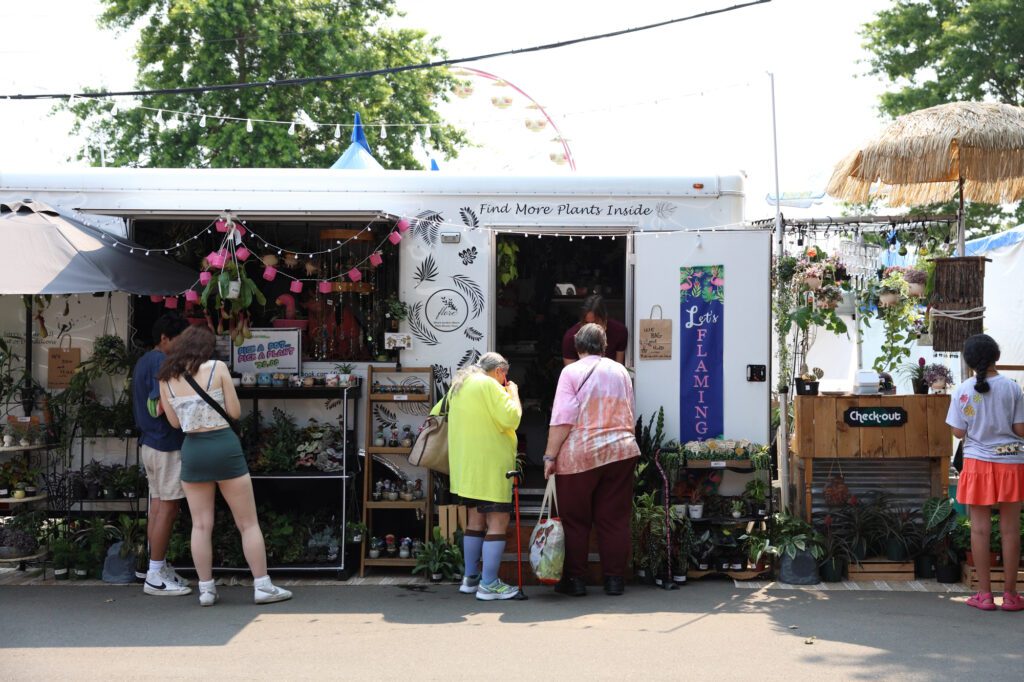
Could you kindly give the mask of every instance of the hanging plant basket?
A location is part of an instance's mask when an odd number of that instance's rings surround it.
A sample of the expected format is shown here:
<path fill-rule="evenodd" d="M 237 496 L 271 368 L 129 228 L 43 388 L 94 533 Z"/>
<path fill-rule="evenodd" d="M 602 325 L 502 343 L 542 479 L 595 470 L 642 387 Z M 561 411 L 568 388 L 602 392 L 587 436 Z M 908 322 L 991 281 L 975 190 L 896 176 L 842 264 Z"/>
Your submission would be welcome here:
<path fill-rule="evenodd" d="M 980 312 L 972 316 L 979 319 L 963 320 L 946 317 L 941 313 L 972 310 L 984 306 L 984 276 L 986 257 L 965 257 L 935 259 L 936 267 L 933 293 L 931 302 L 932 312 L 932 338 L 934 352 L 961 352 L 965 340 L 972 335 L 982 333 L 984 321 Z"/>

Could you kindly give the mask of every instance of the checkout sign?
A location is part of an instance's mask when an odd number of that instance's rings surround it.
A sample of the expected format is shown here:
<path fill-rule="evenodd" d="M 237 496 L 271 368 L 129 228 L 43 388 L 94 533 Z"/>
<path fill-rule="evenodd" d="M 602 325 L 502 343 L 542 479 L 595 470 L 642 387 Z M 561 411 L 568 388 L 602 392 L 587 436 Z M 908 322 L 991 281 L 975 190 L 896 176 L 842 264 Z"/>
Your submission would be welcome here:
<path fill-rule="evenodd" d="M 901 407 L 852 407 L 845 410 L 844 415 L 844 422 L 851 427 L 897 427 L 904 426 L 907 422 L 907 412 Z"/>

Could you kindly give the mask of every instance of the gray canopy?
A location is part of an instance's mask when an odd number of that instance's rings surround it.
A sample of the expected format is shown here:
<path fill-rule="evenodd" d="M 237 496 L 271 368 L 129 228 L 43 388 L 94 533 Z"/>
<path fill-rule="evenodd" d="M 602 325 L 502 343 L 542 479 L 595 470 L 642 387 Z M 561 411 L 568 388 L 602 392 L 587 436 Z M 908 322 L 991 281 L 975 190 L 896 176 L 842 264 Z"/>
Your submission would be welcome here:
<path fill-rule="evenodd" d="M 7 266 L 0 270 L 0 294 L 40 295 L 45 294 L 82 294 L 117 291 L 141 295 L 166 295 L 179 294 L 194 284 L 198 277 L 196 272 L 164 256 L 153 253 L 147 256 L 145 248 L 119 237 L 117 247 L 105 232 L 59 212 L 43 203 L 27 200 L 0 205 L 0 247 Z"/>

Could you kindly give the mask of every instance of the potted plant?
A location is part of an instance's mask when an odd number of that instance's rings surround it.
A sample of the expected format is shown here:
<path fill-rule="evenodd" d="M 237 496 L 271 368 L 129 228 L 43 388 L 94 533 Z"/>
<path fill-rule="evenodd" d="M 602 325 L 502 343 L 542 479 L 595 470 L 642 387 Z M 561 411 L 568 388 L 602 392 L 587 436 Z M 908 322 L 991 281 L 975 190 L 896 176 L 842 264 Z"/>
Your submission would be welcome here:
<path fill-rule="evenodd" d="M 808 290 L 814 291 L 819 289 L 822 285 L 823 281 L 824 271 L 822 265 L 814 262 L 810 262 L 803 267 L 802 275 L 803 279 L 803 286 Z"/>
<path fill-rule="evenodd" d="M 801 369 L 801 375 L 795 379 L 796 389 L 797 395 L 818 395 L 819 383 L 824 374 L 823 370 L 816 367 L 809 371 L 805 364 Z"/>
<path fill-rule="evenodd" d="M 760 523 L 758 528 L 753 529 L 740 538 L 746 551 L 748 560 L 752 570 L 762 572 L 768 569 L 770 565 L 770 560 L 773 550 L 769 536 L 766 530 L 763 528 L 764 524 Z"/>
<path fill-rule="evenodd" d="M 953 378 L 950 369 L 941 363 L 932 363 L 924 366 L 923 371 L 923 377 L 925 382 L 931 389 L 937 393 L 943 393 L 947 387 L 953 384 Z"/>
<path fill-rule="evenodd" d="M 408 305 L 399 299 L 396 295 L 392 295 L 384 302 L 385 310 L 385 317 L 389 322 L 389 326 L 391 331 L 395 332 L 399 331 L 399 323 L 408 317 Z"/>
<path fill-rule="evenodd" d="M 733 518 L 738 519 L 742 517 L 745 509 L 745 505 L 742 499 L 734 499 L 731 504 L 731 512 Z"/>
<path fill-rule="evenodd" d="M 955 583 L 961 580 L 960 562 L 961 550 L 970 543 L 970 533 L 969 526 L 959 525 L 952 499 L 947 498 L 931 498 L 924 503 L 922 510 L 924 531 L 922 546 L 931 556 L 934 562 L 935 578 L 941 583 Z"/>
<path fill-rule="evenodd" d="M 686 582 L 690 560 L 693 550 L 695 539 L 692 524 L 687 516 L 678 514 L 673 510 L 671 518 L 673 533 L 674 551 L 672 565 L 672 579 L 674 583 L 681 584 Z"/>
<path fill-rule="evenodd" d="M 746 483 L 744 491 L 744 495 L 750 502 L 752 507 L 757 515 L 763 517 L 767 515 L 767 507 L 768 485 L 766 481 L 759 476 L 756 476 Z"/>
<path fill-rule="evenodd" d="M 908 296 L 908 286 L 901 272 L 891 272 L 882 279 L 877 288 L 878 302 L 878 306 L 882 308 L 894 307 L 898 305 L 900 301 Z"/>
<path fill-rule="evenodd" d="M 34 426 L 29 425 L 20 431 L 20 436 L 19 445 L 22 447 L 28 447 L 32 445 L 34 433 Z"/>
<path fill-rule="evenodd" d="M 919 298 L 923 296 L 925 292 L 925 288 L 927 281 L 927 274 L 925 271 L 916 269 L 908 269 L 903 272 L 903 276 L 908 286 L 908 295 L 914 297 Z"/>
<path fill-rule="evenodd" d="M 841 582 L 852 557 L 850 546 L 846 539 L 837 529 L 832 515 L 828 514 L 824 517 L 820 533 L 822 540 L 821 545 L 823 552 L 823 557 L 819 566 L 821 573 L 822 580 L 826 582 Z"/>
<path fill-rule="evenodd" d="M 425 543 L 423 548 L 416 560 L 412 573 L 428 573 L 432 582 L 439 582 L 445 578 L 452 579 L 456 569 L 452 562 L 453 555 L 450 549 L 449 544 L 442 536 L 439 527 L 434 526 L 432 538 Z"/>
<path fill-rule="evenodd" d="M 927 394 L 929 386 L 924 377 L 924 372 L 926 365 L 925 358 L 919 357 L 918 362 L 901 365 L 898 370 L 900 375 L 911 382 L 915 394 Z"/>
<path fill-rule="evenodd" d="M 99 498 L 102 490 L 102 484 L 105 473 L 104 465 L 97 460 L 93 459 L 83 467 L 82 473 L 86 491 L 87 499 L 95 499 Z"/>
<path fill-rule="evenodd" d="M 344 388 L 354 386 L 358 381 L 358 377 L 352 374 L 354 369 L 354 365 L 350 363 L 340 363 L 335 366 L 335 369 L 338 374 L 338 384 L 340 388 Z"/>
<path fill-rule="evenodd" d="M 828 284 L 823 286 L 814 293 L 814 303 L 818 308 L 825 309 L 835 309 L 843 300 L 844 293 L 838 285 L 834 284 Z"/>
<path fill-rule="evenodd" d="M 842 533 L 849 545 L 852 559 L 858 561 L 865 559 L 871 551 L 875 549 L 885 534 L 884 523 L 882 519 L 880 506 L 876 503 L 866 503 L 860 500 L 855 496 L 850 496 L 848 504 L 833 513 L 836 531 Z"/>
<path fill-rule="evenodd" d="M 74 557 L 75 546 L 69 538 L 65 537 L 57 537 L 50 544 L 51 559 L 54 572 L 55 579 L 59 581 L 64 581 L 69 579 Z"/>
<path fill-rule="evenodd" d="M 368 555 L 370 559 L 375 559 L 379 558 L 381 549 L 384 547 L 384 541 L 377 537 L 372 537 L 369 544 Z"/>
<path fill-rule="evenodd" d="M 148 566 L 147 535 L 146 530 L 146 520 L 122 513 L 118 518 L 116 533 L 120 536 L 120 544 L 119 555 L 122 560 L 132 560 L 136 572 L 143 572 L 147 570 Z"/>
<path fill-rule="evenodd" d="M 13 447 L 15 442 L 15 432 L 12 426 L 8 425 L 3 426 L 3 447 Z"/>
<path fill-rule="evenodd" d="M 909 550 L 917 532 L 917 528 L 913 521 L 913 512 L 898 506 L 893 506 L 883 511 L 882 518 L 885 546 L 885 556 L 889 561 L 902 562 L 908 558 Z"/>
<path fill-rule="evenodd" d="M 714 550 L 714 545 L 710 530 L 706 530 L 699 536 L 697 536 L 693 543 L 689 559 L 689 563 L 695 566 L 701 571 L 706 571 L 710 569 L 710 558 Z"/>
<path fill-rule="evenodd" d="M 789 584 L 814 584 L 819 581 L 818 566 L 824 555 L 821 536 L 807 522 L 800 518 L 787 513 L 776 513 L 773 528 L 772 551 L 780 557 L 779 580 Z"/>
<path fill-rule="evenodd" d="M 9 461 L 0 465 L 0 499 L 8 498 L 12 495 L 14 483 L 14 466 L 13 462 Z"/>
<path fill-rule="evenodd" d="M 367 529 L 366 525 L 360 522 L 350 521 L 346 523 L 346 538 L 348 543 L 355 544 L 362 543 L 365 532 L 366 533 Z"/>
<path fill-rule="evenodd" d="M 691 491 L 688 506 L 688 514 L 690 519 L 697 520 L 703 518 L 704 506 L 704 493 L 701 485 L 697 484 Z"/>

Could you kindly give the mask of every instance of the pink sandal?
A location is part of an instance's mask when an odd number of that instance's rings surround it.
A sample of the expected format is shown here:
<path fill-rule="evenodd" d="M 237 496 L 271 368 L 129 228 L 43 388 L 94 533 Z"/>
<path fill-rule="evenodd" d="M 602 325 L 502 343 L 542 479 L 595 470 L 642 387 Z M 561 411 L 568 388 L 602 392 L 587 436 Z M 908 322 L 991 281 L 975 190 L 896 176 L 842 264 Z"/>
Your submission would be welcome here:
<path fill-rule="evenodd" d="M 997 608 L 994 602 L 992 593 L 990 592 L 985 593 L 979 592 L 978 593 L 970 597 L 966 600 L 967 605 L 971 606 L 978 609 L 986 611 L 993 611 Z"/>
<path fill-rule="evenodd" d="M 1004 592 L 1001 609 L 1005 611 L 1019 611 L 1024 610 L 1024 600 L 1017 592 Z"/>

